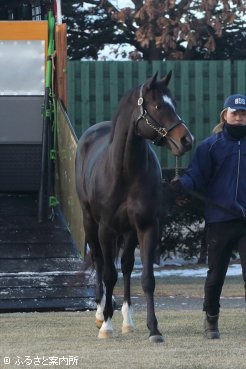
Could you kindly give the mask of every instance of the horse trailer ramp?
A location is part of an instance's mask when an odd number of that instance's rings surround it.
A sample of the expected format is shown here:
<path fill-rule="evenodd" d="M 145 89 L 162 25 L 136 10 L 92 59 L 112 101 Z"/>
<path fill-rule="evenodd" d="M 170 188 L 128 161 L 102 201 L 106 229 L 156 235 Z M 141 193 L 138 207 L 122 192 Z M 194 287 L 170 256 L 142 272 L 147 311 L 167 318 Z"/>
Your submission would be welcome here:
<path fill-rule="evenodd" d="M 95 308 L 94 301 L 94 277 L 91 268 L 82 259 L 68 229 L 67 224 L 59 207 L 55 208 L 54 219 L 41 223 L 37 223 L 37 193 L 20 194 L 12 193 L 0 193 L 0 313 L 30 311 L 83 310 Z"/>

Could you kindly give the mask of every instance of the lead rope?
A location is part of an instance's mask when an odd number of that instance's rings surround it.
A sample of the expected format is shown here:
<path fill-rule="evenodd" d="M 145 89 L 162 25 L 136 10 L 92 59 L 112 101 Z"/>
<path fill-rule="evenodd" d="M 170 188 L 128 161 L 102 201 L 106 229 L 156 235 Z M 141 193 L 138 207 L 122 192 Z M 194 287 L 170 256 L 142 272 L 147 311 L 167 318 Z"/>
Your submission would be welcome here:
<path fill-rule="evenodd" d="M 180 178 L 179 173 L 179 157 L 177 156 L 175 156 L 175 175 L 173 179 L 174 180 L 178 180 Z"/>

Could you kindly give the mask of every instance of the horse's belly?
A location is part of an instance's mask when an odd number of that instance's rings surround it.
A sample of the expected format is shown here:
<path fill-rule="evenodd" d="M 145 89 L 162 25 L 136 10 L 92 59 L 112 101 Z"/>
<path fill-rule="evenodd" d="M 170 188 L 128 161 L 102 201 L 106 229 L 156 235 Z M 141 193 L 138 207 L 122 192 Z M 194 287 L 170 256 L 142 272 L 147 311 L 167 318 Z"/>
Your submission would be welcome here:
<path fill-rule="evenodd" d="M 114 229 L 116 229 L 119 233 L 123 233 L 131 229 L 131 226 L 130 221 L 125 203 L 122 203 L 118 208 L 114 214 L 112 218 L 112 222 Z"/>

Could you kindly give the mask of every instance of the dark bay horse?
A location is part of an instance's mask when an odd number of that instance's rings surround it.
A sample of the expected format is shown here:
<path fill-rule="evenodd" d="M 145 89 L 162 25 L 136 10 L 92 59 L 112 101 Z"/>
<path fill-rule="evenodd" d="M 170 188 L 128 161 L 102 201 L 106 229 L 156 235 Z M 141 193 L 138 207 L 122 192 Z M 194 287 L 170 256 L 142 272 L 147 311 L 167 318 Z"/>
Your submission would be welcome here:
<path fill-rule="evenodd" d="M 141 280 L 147 303 L 147 325 L 150 333 L 149 338 L 151 342 L 163 342 L 163 337 L 158 328 L 154 305 L 154 297 L 155 281 L 153 269 L 155 250 L 158 243 L 158 220 L 160 212 L 162 185 L 161 180 L 161 170 L 159 162 L 151 146 L 150 140 L 156 144 L 166 146 L 174 155 L 179 156 L 192 148 L 192 137 L 184 123 L 175 111 L 175 103 L 167 86 L 171 77 L 171 71 L 161 80 L 157 82 L 157 73 L 142 85 L 131 90 L 122 97 L 115 116 L 112 122 L 102 122 L 92 126 L 84 132 L 79 141 L 76 157 L 76 186 L 82 209 L 86 241 L 89 245 L 96 271 L 96 300 L 97 304 L 96 325 L 100 328 L 98 338 L 107 338 L 113 335 L 112 320 L 113 313 L 112 296 L 113 290 L 117 280 L 117 273 L 115 265 L 116 245 L 121 244 L 122 248 L 121 265 L 124 281 L 124 302 L 122 308 L 123 322 L 122 333 L 132 332 L 134 328 L 131 314 L 130 279 L 134 264 L 134 248 L 139 245 L 143 268 Z"/>

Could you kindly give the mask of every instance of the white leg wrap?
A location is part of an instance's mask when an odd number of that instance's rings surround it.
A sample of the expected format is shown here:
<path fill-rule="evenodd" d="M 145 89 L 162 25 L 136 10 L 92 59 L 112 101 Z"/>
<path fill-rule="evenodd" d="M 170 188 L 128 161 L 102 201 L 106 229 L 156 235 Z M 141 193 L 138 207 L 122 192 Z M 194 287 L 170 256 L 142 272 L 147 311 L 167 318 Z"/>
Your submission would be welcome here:
<path fill-rule="evenodd" d="M 123 318 L 122 331 L 122 333 L 129 333 L 134 331 L 134 324 L 132 319 L 132 315 L 133 311 L 131 306 L 129 306 L 127 302 L 124 302 L 121 309 Z"/>
<path fill-rule="evenodd" d="M 98 338 L 103 339 L 107 338 L 111 338 L 113 335 L 113 330 L 112 321 L 109 317 L 108 320 L 103 322 L 103 323 L 99 331 Z"/>
<path fill-rule="evenodd" d="M 102 321 L 104 320 L 104 316 L 103 313 L 105 305 L 106 299 L 106 298 L 105 294 L 104 294 L 100 303 L 101 304 L 97 304 L 96 318 L 98 321 Z"/>

